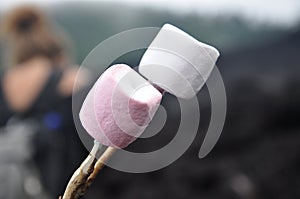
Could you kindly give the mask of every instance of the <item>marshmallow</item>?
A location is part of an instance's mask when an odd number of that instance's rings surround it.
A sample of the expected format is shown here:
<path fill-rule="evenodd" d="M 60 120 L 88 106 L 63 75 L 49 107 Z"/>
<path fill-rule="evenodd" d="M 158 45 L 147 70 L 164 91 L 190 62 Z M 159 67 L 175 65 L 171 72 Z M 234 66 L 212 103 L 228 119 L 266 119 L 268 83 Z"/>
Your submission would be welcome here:
<path fill-rule="evenodd" d="M 105 145 L 117 148 L 123 148 L 127 146 L 137 138 L 144 131 L 157 109 L 162 97 L 161 93 L 157 90 L 147 81 L 136 72 L 128 66 L 123 64 L 119 64 L 110 67 L 101 75 L 88 94 L 83 104 L 79 115 L 81 123 L 88 133 L 97 141 Z"/>
<path fill-rule="evenodd" d="M 219 52 L 213 47 L 198 41 L 194 38 L 176 27 L 169 24 L 165 24 L 154 39 L 141 59 L 139 66 L 139 72 L 155 84 L 162 88 L 166 91 L 180 98 L 189 99 L 196 95 L 199 90 L 201 89 L 208 78 L 212 70 L 219 55 Z"/>

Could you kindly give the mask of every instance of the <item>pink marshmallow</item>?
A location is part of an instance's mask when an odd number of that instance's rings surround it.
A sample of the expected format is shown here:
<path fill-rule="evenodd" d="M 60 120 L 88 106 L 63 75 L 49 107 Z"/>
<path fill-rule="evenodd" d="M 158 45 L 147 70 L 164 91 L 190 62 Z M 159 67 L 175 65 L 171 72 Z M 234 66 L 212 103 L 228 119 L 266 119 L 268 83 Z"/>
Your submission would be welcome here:
<path fill-rule="evenodd" d="M 82 125 L 91 136 L 100 143 L 117 148 L 123 148 L 127 146 L 140 136 L 151 120 L 157 109 L 162 97 L 161 93 L 157 90 L 147 81 L 136 72 L 128 66 L 124 64 L 119 64 L 110 67 L 101 75 L 87 96 L 83 104 L 79 115 Z"/>

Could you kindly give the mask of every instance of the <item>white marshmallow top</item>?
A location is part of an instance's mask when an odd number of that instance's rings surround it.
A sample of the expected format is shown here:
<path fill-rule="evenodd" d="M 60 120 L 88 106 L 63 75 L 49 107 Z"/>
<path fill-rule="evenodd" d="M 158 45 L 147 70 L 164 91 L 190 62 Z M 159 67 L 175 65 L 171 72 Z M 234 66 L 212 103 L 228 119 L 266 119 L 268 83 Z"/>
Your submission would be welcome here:
<path fill-rule="evenodd" d="M 213 47 L 198 41 L 188 34 L 173 25 L 165 24 L 159 32 L 141 59 L 139 66 L 139 72 L 155 84 L 162 88 L 166 91 L 180 98 L 189 99 L 196 95 L 199 90 L 201 89 L 208 78 L 214 66 L 219 55 L 219 52 Z"/>

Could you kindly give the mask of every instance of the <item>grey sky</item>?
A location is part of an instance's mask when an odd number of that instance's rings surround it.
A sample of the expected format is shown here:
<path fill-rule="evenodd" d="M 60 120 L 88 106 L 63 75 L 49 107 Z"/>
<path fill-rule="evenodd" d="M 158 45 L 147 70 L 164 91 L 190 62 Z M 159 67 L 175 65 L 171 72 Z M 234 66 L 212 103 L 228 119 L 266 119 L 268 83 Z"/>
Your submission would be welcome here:
<path fill-rule="evenodd" d="M 197 13 L 200 15 L 212 16 L 225 15 L 236 15 L 241 16 L 254 23 L 267 23 L 275 25 L 291 26 L 300 22 L 300 0 L 116 0 L 106 1 L 94 0 L 93 2 L 97 1 L 102 2 L 110 2 L 125 3 L 134 6 L 150 7 L 156 9 L 166 10 L 180 14 L 183 14 L 191 12 Z M 36 0 L 0 0 L 0 11 L 2 12 L 22 3 L 33 3 L 44 6 L 51 4 L 57 4 L 61 2 L 70 1 L 72 0 L 46 0 L 42 1 Z"/>

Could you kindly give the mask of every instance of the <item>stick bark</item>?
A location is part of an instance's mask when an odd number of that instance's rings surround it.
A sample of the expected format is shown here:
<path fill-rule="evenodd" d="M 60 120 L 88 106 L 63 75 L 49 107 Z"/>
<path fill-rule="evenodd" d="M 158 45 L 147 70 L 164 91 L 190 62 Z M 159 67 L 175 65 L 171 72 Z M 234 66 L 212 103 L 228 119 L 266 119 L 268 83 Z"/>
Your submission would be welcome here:
<path fill-rule="evenodd" d="M 64 195 L 59 197 L 59 199 L 78 199 L 82 197 L 93 182 L 100 171 L 105 165 L 105 164 L 114 153 L 117 149 L 112 147 L 108 147 L 100 157 L 97 161 L 96 156 L 96 154 L 98 150 L 98 146 L 94 146 L 90 154 L 89 155 L 83 162 L 80 166 L 74 173 L 69 182 L 65 190 Z"/>

